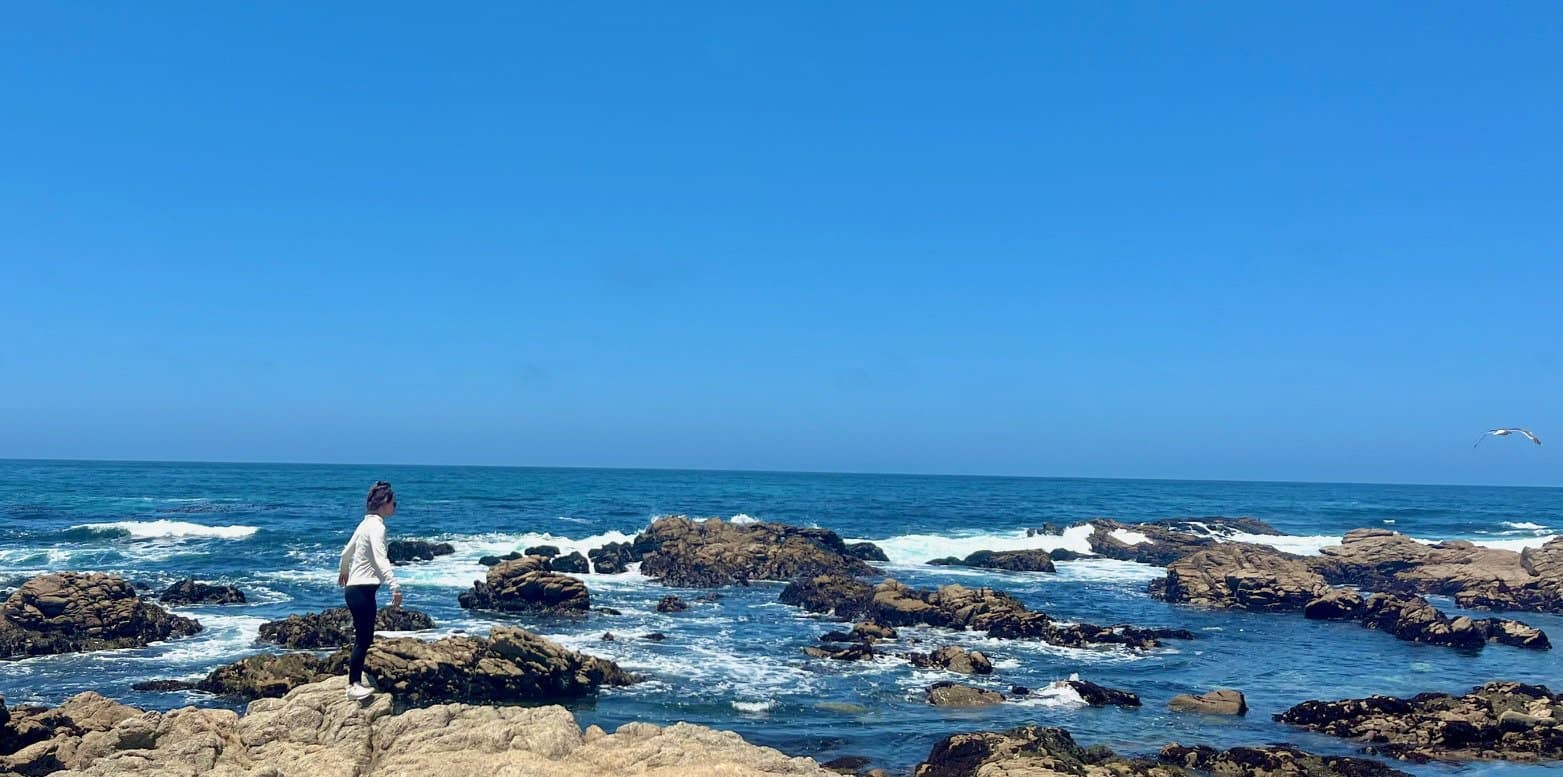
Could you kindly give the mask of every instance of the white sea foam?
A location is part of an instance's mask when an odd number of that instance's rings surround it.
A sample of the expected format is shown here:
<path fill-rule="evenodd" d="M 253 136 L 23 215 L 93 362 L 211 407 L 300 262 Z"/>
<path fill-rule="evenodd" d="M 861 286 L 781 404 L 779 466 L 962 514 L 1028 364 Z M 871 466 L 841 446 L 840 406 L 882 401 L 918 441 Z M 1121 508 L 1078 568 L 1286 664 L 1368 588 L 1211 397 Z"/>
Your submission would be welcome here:
<path fill-rule="evenodd" d="M 127 536 L 134 539 L 195 538 L 244 539 L 256 533 L 257 527 L 240 525 L 210 526 L 181 521 L 160 519 L 148 521 L 125 521 L 83 524 L 70 527 L 70 530 L 117 536 Z"/>
<path fill-rule="evenodd" d="M 1056 681 L 1041 689 L 1037 690 L 1026 696 L 1014 698 L 1009 701 L 1019 706 L 1028 706 L 1062 708 L 1075 708 L 1087 706 L 1087 702 L 1072 686 L 1063 681 Z M 1071 679 L 1078 680 L 1078 675 L 1071 675 Z"/>
<path fill-rule="evenodd" d="M 1528 531 L 1546 531 L 1547 527 L 1536 523 L 1523 521 L 1517 522 L 1506 522 L 1501 523 L 1505 526 L 1515 530 Z"/>
<path fill-rule="evenodd" d="M 760 522 L 756 518 L 744 513 L 739 513 L 728 519 L 730 523 L 739 524 L 750 524 Z"/>
<path fill-rule="evenodd" d="M 1500 540 L 1479 539 L 1471 540 L 1472 544 L 1490 548 L 1508 550 L 1519 552 L 1527 548 L 1539 548 L 1550 541 L 1563 535 L 1553 534 L 1547 534 L 1535 537 Z M 1417 540 L 1424 542 L 1438 542 L 1430 540 Z"/>
<path fill-rule="evenodd" d="M 773 698 L 759 701 L 743 701 L 735 700 L 730 703 L 733 708 L 741 713 L 750 714 L 763 714 L 776 707 L 776 702 Z"/>
<path fill-rule="evenodd" d="M 1150 538 L 1145 534 L 1120 528 L 1115 528 L 1110 532 L 1110 536 L 1128 545 L 1135 545 L 1148 542 Z"/>
<path fill-rule="evenodd" d="M 1228 537 L 1226 541 L 1266 545 L 1288 553 L 1300 555 L 1317 555 L 1322 548 L 1341 544 L 1341 537 L 1333 535 L 1264 535 L 1237 533 Z"/>
<path fill-rule="evenodd" d="M 883 550 L 892 565 L 922 565 L 931 560 L 950 556 L 963 557 L 979 550 L 997 551 L 1038 549 L 1047 550 L 1064 549 L 1079 553 L 1090 554 L 1091 550 L 1087 539 L 1093 530 L 1091 526 L 1083 524 L 1067 528 L 1063 535 L 1036 534 L 1027 537 L 1024 530 L 1001 533 L 977 533 L 953 536 L 930 534 L 914 534 L 900 535 L 884 539 L 848 539 L 847 542 L 870 541 Z"/>
<path fill-rule="evenodd" d="M 1086 560 L 1055 562 L 1056 575 L 1048 579 L 1073 582 L 1136 583 L 1165 577 L 1167 571 L 1162 567 L 1142 563 L 1101 558 L 1093 558 Z"/>

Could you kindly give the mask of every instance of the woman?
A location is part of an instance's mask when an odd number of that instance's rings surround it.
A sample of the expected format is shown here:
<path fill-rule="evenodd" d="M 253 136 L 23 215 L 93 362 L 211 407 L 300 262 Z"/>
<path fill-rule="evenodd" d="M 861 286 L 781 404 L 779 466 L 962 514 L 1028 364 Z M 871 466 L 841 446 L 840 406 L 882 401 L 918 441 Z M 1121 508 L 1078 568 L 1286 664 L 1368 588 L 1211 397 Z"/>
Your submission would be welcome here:
<path fill-rule="evenodd" d="M 377 481 L 370 489 L 366 502 L 366 514 L 342 552 L 339 570 L 338 585 L 345 587 L 345 600 L 353 620 L 355 639 L 349 665 L 349 683 L 345 692 L 348 698 L 362 700 L 375 692 L 362 683 L 362 672 L 367 652 L 373 640 L 377 609 L 376 594 L 381 584 L 388 584 L 392 592 L 392 607 L 399 607 L 403 599 L 387 556 L 384 521 L 396 512 L 396 496 L 387 481 Z"/>

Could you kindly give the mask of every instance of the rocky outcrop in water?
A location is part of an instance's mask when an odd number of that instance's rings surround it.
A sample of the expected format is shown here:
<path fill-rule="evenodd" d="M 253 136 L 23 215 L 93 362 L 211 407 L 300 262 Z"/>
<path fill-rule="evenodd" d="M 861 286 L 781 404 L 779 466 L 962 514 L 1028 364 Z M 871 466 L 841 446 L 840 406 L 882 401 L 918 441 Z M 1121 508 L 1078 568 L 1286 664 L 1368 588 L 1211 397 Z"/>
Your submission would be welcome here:
<path fill-rule="evenodd" d="M 839 536 L 828 530 L 764 522 L 734 523 L 715 518 L 698 521 L 684 516 L 659 518 L 633 541 L 632 552 L 641 557 L 641 572 L 668 585 L 684 587 L 714 587 L 746 584 L 751 580 L 787 581 L 803 575 L 834 574 L 850 576 L 876 574 L 874 569 L 850 552 Z"/>
<path fill-rule="evenodd" d="M 0 605 L 0 659 L 145 646 L 152 642 L 192 635 L 202 630 L 198 621 L 171 614 L 156 605 L 143 601 L 129 584 L 114 575 L 64 572 L 39 576 L 27 580 Z"/>
<path fill-rule="evenodd" d="M 591 608 L 587 586 L 578 578 L 552 571 L 548 559 L 540 556 L 524 556 L 518 559 L 506 561 L 490 568 L 484 581 L 474 582 L 472 590 L 459 594 L 458 602 L 462 608 L 508 612 L 583 614 Z"/>
<path fill-rule="evenodd" d="M 352 643 L 354 635 L 351 613 L 345 607 L 329 609 L 319 613 L 295 614 L 283 619 L 262 624 L 259 629 L 259 638 L 292 649 L 333 649 Z M 435 623 L 427 614 L 413 609 L 391 606 L 378 609 L 375 621 L 375 631 L 417 631 L 435 628 Z"/>
<path fill-rule="evenodd" d="M 1085 647 L 1117 644 L 1137 648 L 1157 647 L 1162 639 L 1192 639 L 1194 635 L 1186 630 L 1147 628 L 1126 625 L 1100 626 L 1086 623 L 1058 624 L 1044 613 L 1031 611 L 1011 596 L 990 588 L 969 588 L 953 584 L 935 590 L 913 589 L 892 579 L 873 587 L 859 581 L 830 574 L 792 581 L 782 592 L 780 601 L 814 612 L 829 613 L 845 619 L 864 617 L 872 622 L 889 626 L 923 625 L 980 631 L 997 638 L 1036 639 L 1058 645 Z"/>
<path fill-rule="evenodd" d="M 1334 701 L 1307 701 L 1275 716 L 1275 720 L 1322 733 L 1362 741 L 1366 751 L 1415 762 L 1434 760 L 1462 761 L 1495 759 L 1519 761 L 1563 760 L 1563 697 L 1542 686 L 1508 682 L 1491 682 L 1461 696 L 1439 693 L 1423 693 L 1408 699 L 1384 696 Z"/>
<path fill-rule="evenodd" d="M 1379 593 L 1363 596 L 1355 591 L 1331 587 L 1309 560 L 1260 546 L 1225 544 L 1192 554 L 1169 565 L 1166 579 L 1153 587 L 1152 593 L 1172 602 L 1236 609 L 1301 612 L 1310 619 L 1355 621 L 1367 628 L 1383 630 L 1402 640 L 1454 647 L 1479 648 L 1491 642 L 1529 649 L 1547 649 L 1551 645 L 1545 632 L 1518 621 L 1447 616 L 1421 597 Z"/>
<path fill-rule="evenodd" d="M 422 540 L 390 540 L 386 545 L 387 556 L 393 565 L 401 565 L 416 561 L 431 561 L 437 556 L 454 554 L 454 547 L 448 543 L 433 543 Z"/>
<path fill-rule="evenodd" d="M 993 673 L 993 666 L 990 659 L 981 651 L 970 651 L 957 646 L 946 646 L 927 653 L 915 652 L 902 654 L 914 667 L 941 669 L 962 674 L 987 675 Z"/>
<path fill-rule="evenodd" d="M 214 585 L 197 581 L 192 578 L 185 578 L 171 585 L 160 594 L 159 598 L 162 603 L 170 605 L 233 604 L 242 604 L 247 602 L 245 595 L 236 587 L 229 585 Z"/>
<path fill-rule="evenodd" d="M 558 706 L 532 707 L 447 704 L 396 712 L 388 695 L 357 703 L 343 697 L 343 677 L 297 687 L 282 698 L 258 700 L 241 716 L 229 710 L 187 708 L 165 713 L 139 711 L 86 693 L 38 716 L 49 716 L 46 734 L 19 759 L 13 754 L 0 755 L 0 773 L 40 774 L 61 767 L 60 777 L 425 777 L 429 775 L 525 775 L 529 777 L 617 777 L 628 774 L 661 777 L 834 777 L 810 761 L 746 743 L 735 734 L 682 723 L 663 728 L 644 723 L 627 723 L 611 735 L 594 726 L 581 730 L 569 712 Z"/>
<path fill-rule="evenodd" d="M 982 550 L 974 552 L 962 559 L 950 557 L 928 561 L 930 565 L 958 566 L 1029 572 L 1056 572 L 1052 558 L 1046 550 L 1035 549 L 1033 550 L 995 551 Z"/>
<path fill-rule="evenodd" d="M 1006 698 L 998 692 L 951 682 L 939 682 L 929 687 L 925 694 L 926 701 L 935 706 L 958 707 L 970 707 L 989 706 L 1002 703 Z"/>
<path fill-rule="evenodd" d="M 857 558 L 871 562 L 888 562 L 889 558 L 883 550 L 872 542 L 861 541 L 847 544 L 846 548 L 848 553 Z"/>
<path fill-rule="evenodd" d="M 1248 710 L 1244 693 L 1234 689 L 1219 689 L 1199 695 L 1182 694 L 1172 697 L 1168 705 L 1171 710 L 1211 715 L 1245 715 Z"/>
<path fill-rule="evenodd" d="M 629 543 L 611 542 L 601 547 L 588 551 L 588 557 L 594 571 L 599 574 L 619 574 L 627 571 L 627 565 L 639 561 L 639 557 L 635 553 Z"/>
<path fill-rule="evenodd" d="M 1262 521 L 1251 518 L 1208 517 L 1191 519 L 1173 519 L 1134 524 L 1128 524 L 1108 519 L 1097 519 L 1087 523 L 1093 528 L 1088 540 L 1093 553 L 1108 558 L 1164 566 L 1194 553 L 1224 544 L 1220 540 L 1240 534 L 1277 535 L 1281 533 Z"/>
<path fill-rule="evenodd" d="M 550 559 L 550 568 L 556 572 L 578 574 L 590 573 L 591 569 L 588 559 L 579 552 L 572 552 L 565 555 L 559 555 Z"/>
<path fill-rule="evenodd" d="M 655 607 L 655 611 L 664 613 L 679 612 L 685 611 L 689 609 L 689 605 L 680 598 L 676 596 L 669 595 L 661 598 Z"/>
<path fill-rule="evenodd" d="M 529 555 L 517 551 L 513 551 L 502 556 L 498 555 L 485 555 L 479 558 L 478 563 L 483 566 L 492 567 L 497 565 L 501 562 L 519 559 Z"/>
<path fill-rule="evenodd" d="M 1312 755 L 1287 744 L 1217 751 L 1211 748 L 1168 745 L 1155 760 L 1123 757 L 1103 746 L 1081 747 L 1065 729 L 1028 725 L 1001 732 L 981 731 L 951 735 L 934 746 L 927 759 L 914 770 L 914 777 L 1184 777 L 1196 771 L 1223 777 L 1410 777 L 1384 764 L 1367 759 Z"/>
<path fill-rule="evenodd" d="M 1320 557 L 1312 561 L 1313 567 L 1332 583 L 1358 586 L 1370 590 L 1414 594 L 1436 594 L 1452 596 L 1462 608 L 1563 612 L 1563 538 L 1555 538 L 1539 548 L 1527 548 L 1521 552 L 1483 547 L 1463 540 L 1426 544 L 1399 533 L 1381 529 L 1358 529 L 1346 534 L 1340 545 L 1322 548 Z"/>
<path fill-rule="evenodd" d="M 1138 695 L 1130 692 L 1106 687 L 1093 682 L 1071 678 L 1060 682 L 1075 691 L 1085 703 L 1091 706 L 1114 706 L 1139 707 L 1142 703 Z"/>

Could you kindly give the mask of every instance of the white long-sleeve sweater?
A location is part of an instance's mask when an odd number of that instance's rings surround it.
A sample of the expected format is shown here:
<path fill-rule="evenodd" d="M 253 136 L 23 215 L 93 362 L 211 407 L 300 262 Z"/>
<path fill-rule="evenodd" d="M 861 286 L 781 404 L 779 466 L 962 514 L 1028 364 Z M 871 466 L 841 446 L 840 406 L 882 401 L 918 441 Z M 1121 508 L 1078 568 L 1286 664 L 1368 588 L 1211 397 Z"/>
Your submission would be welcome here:
<path fill-rule="evenodd" d="M 399 584 L 395 578 L 386 550 L 385 529 L 382 517 L 373 513 L 365 515 L 342 552 L 339 572 L 348 574 L 347 585 L 364 585 L 387 584 L 393 592 L 399 590 Z"/>

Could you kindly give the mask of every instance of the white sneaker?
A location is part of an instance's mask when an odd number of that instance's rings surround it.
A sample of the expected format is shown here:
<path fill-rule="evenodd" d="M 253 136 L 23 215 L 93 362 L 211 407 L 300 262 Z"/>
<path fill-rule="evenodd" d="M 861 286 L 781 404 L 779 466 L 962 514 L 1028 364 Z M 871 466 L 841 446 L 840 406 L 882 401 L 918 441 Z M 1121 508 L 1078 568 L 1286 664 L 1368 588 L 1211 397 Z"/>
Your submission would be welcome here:
<path fill-rule="evenodd" d="M 346 689 L 346 698 L 354 700 L 362 700 L 369 697 L 375 693 L 374 689 L 361 684 L 349 684 Z"/>

